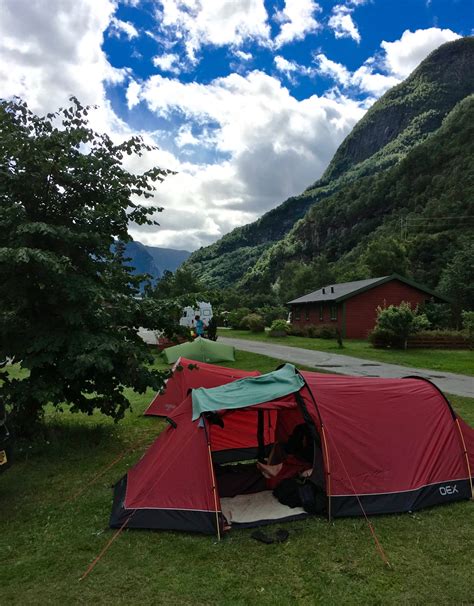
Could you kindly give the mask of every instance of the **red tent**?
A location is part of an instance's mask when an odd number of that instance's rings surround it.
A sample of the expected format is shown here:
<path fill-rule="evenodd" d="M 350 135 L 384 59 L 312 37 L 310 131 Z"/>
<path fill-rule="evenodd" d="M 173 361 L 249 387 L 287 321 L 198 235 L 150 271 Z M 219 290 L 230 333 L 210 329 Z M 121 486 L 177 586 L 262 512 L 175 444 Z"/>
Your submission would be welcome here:
<path fill-rule="evenodd" d="M 413 511 L 424 507 L 471 498 L 474 463 L 474 431 L 456 415 L 446 398 L 433 384 L 421 378 L 385 379 L 336 376 L 294 370 L 304 381 L 303 386 L 294 392 L 270 401 L 248 402 L 244 408 L 221 410 L 217 413 L 203 413 L 196 421 L 192 422 L 192 397 L 188 396 L 171 415 L 169 427 L 162 433 L 144 456 L 116 486 L 110 526 L 117 527 L 171 529 L 215 533 L 230 525 L 253 525 L 306 516 L 304 509 L 298 508 L 274 511 L 267 500 L 274 496 L 264 487 L 250 495 L 238 493 L 222 498 L 218 475 L 224 468 L 232 472 L 234 467 L 217 465 L 215 454 L 217 437 L 239 461 L 239 432 L 232 429 L 239 425 L 253 431 L 262 452 L 264 448 L 264 428 L 272 425 L 276 441 L 284 442 L 297 424 L 305 423 L 315 440 L 314 458 L 310 482 L 325 493 L 327 516 L 333 517 Z M 238 505 L 244 504 L 247 515 L 252 498 L 255 506 L 251 516 L 233 517 Z M 225 387 L 200 391 L 212 395 L 230 389 L 231 383 Z M 238 383 L 239 387 L 252 386 L 252 378 Z M 217 418 L 224 428 L 214 424 Z"/>
<path fill-rule="evenodd" d="M 246 377 L 259 375 L 259 371 L 247 371 L 219 366 L 180 357 L 173 367 L 171 376 L 167 381 L 163 392 L 157 393 L 144 414 L 152 416 L 168 416 L 186 397 L 191 389 L 195 389 L 200 387 L 209 388 L 215 387 Z"/>
<path fill-rule="evenodd" d="M 185 399 L 192 389 L 217 387 L 237 380 L 242 378 L 261 375 L 258 371 L 247 371 L 214 365 L 181 357 L 175 364 L 172 370 L 172 374 L 166 383 L 164 391 L 155 396 L 144 414 L 148 416 L 158 416 L 169 417 L 172 413 Z M 253 458 L 257 456 L 258 444 L 254 423 L 249 423 L 249 415 L 231 415 L 226 421 L 225 433 L 218 425 L 212 425 L 209 430 L 212 437 L 212 450 L 215 460 L 220 463 L 237 459 Z M 276 415 L 272 413 L 264 429 L 264 443 L 266 447 L 274 443 L 274 427 Z"/>

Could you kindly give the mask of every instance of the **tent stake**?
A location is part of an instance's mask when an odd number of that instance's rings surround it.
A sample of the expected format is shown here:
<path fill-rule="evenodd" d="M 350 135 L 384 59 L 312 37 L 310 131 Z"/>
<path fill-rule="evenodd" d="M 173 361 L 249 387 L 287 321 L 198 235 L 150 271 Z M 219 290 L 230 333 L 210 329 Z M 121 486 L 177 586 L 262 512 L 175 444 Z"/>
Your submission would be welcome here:
<path fill-rule="evenodd" d="M 121 533 L 130 520 L 133 515 L 133 512 L 125 521 L 122 525 L 114 534 L 99 554 L 93 561 L 89 566 L 85 573 L 80 577 L 79 581 L 84 580 L 92 571 L 96 565 L 100 560 L 112 544 Z"/>
<path fill-rule="evenodd" d="M 369 519 L 360 499 L 360 498 L 355 489 L 351 478 L 347 470 L 343 460 L 337 447 L 333 441 L 333 445 L 336 452 L 351 486 L 353 492 L 358 502 L 360 508 L 368 525 L 370 531 L 374 540 L 376 548 L 382 560 L 388 568 L 391 568 L 391 565 L 376 534 L 375 530 L 372 524 Z"/>

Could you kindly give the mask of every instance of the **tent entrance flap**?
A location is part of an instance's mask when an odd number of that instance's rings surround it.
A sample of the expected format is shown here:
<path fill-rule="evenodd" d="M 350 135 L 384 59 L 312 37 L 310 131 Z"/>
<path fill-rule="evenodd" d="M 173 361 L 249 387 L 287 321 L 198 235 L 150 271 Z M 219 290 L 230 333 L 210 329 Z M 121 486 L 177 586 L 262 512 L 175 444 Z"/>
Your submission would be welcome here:
<path fill-rule="evenodd" d="M 197 419 L 203 412 L 244 408 L 278 399 L 299 391 L 305 382 L 292 364 L 286 364 L 275 371 L 255 377 L 244 378 L 222 386 L 208 389 L 202 388 L 194 389 L 192 393 L 193 420 Z"/>

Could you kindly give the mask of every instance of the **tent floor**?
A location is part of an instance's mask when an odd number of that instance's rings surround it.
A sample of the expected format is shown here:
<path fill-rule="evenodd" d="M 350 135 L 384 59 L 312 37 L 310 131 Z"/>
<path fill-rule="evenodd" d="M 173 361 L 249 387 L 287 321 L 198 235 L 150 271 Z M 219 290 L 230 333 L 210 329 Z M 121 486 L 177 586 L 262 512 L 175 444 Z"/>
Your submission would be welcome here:
<path fill-rule="evenodd" d="M 273 496 L 272 491 L 264 491 L 256 493 L 248 494 L 243 494 L 230 498 L 229 497 L 221 498 L 221 504 L 222 512 L 230 526 L 250 527 L 269 524 L 276 522 L 292 520 L 307 517 L 308 513 L 301 507 L 291 508 L 281 503 Z"/>

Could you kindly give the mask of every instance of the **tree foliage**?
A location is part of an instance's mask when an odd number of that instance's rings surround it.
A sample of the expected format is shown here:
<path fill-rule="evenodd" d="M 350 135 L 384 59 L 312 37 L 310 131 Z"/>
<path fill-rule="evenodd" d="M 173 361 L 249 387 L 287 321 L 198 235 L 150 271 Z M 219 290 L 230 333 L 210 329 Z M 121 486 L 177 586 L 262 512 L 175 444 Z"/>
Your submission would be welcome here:
<path fill-rule="evenodd" d="M 22 101 L 0 102 L 0 284 L 0 359 L 14 358 L 26 372 L 26 379 L 12 379 L 3 372 L 0 396 L 11 410 L 13 419 L 24 430 L 40 418 L 44 407 L 48 402 L 59 408 L 63 402 L 71 405 L 71 410 L 91 413 L 96 409 L 119 420 L 129 405 L 125 388 L 143 392 L 150 386 L 161 387 L 163 375 L 149 368 L 152 358 L 137 332 L 138 327 L 167 328 L 167 320 L 153 301 L 138 299 L 138 285 L 144 276 L 134 276 L 123 263 L 124 243 L 129 240 L 128 223 L 152 224 L 151 214 L 162 209 L 140 203 L 152 197 L 155 183 L 162 181 L 168 171 L 155 168 L 142 174 L 133 174 L 124 167 L 124 158 L 151 149 L 137 136 L 116 145 L 106 133 L 99 135 L 88 126 L 88 109 L 72 97 L 70 107 L 44 117 L 35 116 Z"/>
<path fill-rule="evenodd" d="M 321 255 L 309 263 L 304 263 L 300 261 L 290 261 L 284 267 L 279 277 L 277 284 L 277 291 L 279 295 L 280 301 L 284 304 L 294 299 L 316 290 L 326 285 L 331 284 L 334 280 L 334 274 L 330 268 L 325 256 Z"/>
<path fill-rule="evenodd" d="M 391 236 L 387 236 L 372 240 L 368 245 L 366 251 L 361 260 L 368 268 L 368 274 L 372 277 L 379 277 L 389 275 L 396 273 L 402 275 L 406 275 L 408 268 L 407 253 L 405 245 L 403 243 Z"/>
<path fill-rule="evenodd" d="M 387 344 L 396 345 L 400 345 L 406 350 L 408 337 L 422 330 L 428 329 L 430 325 L 426 315 L 417 313 L 418 309 L 413 309 L 409 303 L 403 302 L 398 306 L 392 305 L 385 307 L 377 307 L 377 320 L 375 328 L 372 334 L 373 338 L 384 340 Z"/>
<path fill-rule="evenodd" d="M 241 320 L 240 327 L 241 328 L 255 333 L 264 332 L 265 326 L 264 318 L 258 314 L 252 313 L 247 315 Z"/>
<path fill-rule="evenodd" d="M 459 315 L 462 310 L 474 310 L 474 244 L 472 240 L 466 240 L 453 257 L 451 261 L 443 271 L 440 281 L 440 290 L 455 301 L 455 312 Z"/>
<path fill-rule="evenodd" d="M 166 270 L 154 289 L 151 294 L 155 299 L 175 299 L 187 295 L 196 295 L 198 296 L 206 291 L 204 283 L 196 277 L 195 272 L 187 268 L 178 268 L 174 273 L 168 270 Z"/>

